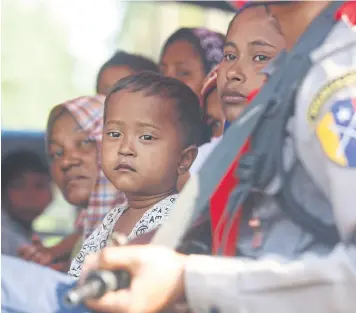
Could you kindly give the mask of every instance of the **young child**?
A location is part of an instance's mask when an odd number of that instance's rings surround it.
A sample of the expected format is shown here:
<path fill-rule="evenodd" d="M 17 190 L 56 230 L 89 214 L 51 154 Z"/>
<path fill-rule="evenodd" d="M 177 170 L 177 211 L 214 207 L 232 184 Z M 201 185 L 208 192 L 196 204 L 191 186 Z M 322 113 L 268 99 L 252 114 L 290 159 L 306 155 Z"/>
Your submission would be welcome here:
<path fill-rule="evenodd" d="M 197 144 L 201 136 L 202 115 L 198 98 L 190 88 L 176 79 L 165 77 L 152 72 L 143 72 L 123 79 L 118 82 L 106 98 L 102 150 L 102 166 L 104 173 L 116 188 L 125 193 L 127 200 L 125 205 L 113 208 L 105 217 L 100 227 L 95 230 L 87 239 L 77 257 L 73 260 L 69 274 L 78 278 L 85 258 L 90 253 L 96 252 L 105 247 L 113 232 L 117 231 L 124 234 L 130 240 L 159 226 L 167 217 L 177 197 L 176 183 L 179 177 L 188 171 L 197 154 Z"/>
<path fill-rule="evenodd" d="M 107 61 L 101 66 L 97 75 L 96 88 L 97 94 L 107 95 L 110 88 L 119 80 L 135 73 L 143 71 L 148 71 L 159 72 L 158 66 L 151 60 L 145 57 L 138 55 L 130 54 L 122 51 L 118 51 Z"/>
<path fill-rule="evenodd" d="M 21 245 L 31 243 L 33 232 L 32 224 L 35 219 L 44 212 L 46 208 L 52 201 L 51 179 L 47 164 L 36 154 L 30 151 L 25 150 L 23 151 L 17 151 L 9 154 L 2 160 L 1 173 L 2 184 L 1 185 L 2 202 L 1 215 L 1 253 L 13 256 L 18 256 L 17 250 Z"/>

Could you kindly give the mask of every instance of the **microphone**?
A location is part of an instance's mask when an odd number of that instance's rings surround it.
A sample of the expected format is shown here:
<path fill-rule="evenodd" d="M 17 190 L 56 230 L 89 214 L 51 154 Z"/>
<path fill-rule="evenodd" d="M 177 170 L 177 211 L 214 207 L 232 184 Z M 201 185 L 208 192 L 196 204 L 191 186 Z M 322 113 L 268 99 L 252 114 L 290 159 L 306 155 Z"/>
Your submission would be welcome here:
<path fill-rule="evenodd" d="M 66 294 L 64 298 L 64 302 L 67 306 L 72 307 L 76 306 L 82 303 L 86 300 L 91 299 L 96 299 L 102 297 L 106 293 L 111 291 L 115 291 L 121 289 L 125 289 L 129 287 L 131 281 L 131 277 L 130 273 L 124 270 L 112 271 L 102 270 L 100 271 L 94 271 L 89 273 L 83 284 L 71 290 Z"/>

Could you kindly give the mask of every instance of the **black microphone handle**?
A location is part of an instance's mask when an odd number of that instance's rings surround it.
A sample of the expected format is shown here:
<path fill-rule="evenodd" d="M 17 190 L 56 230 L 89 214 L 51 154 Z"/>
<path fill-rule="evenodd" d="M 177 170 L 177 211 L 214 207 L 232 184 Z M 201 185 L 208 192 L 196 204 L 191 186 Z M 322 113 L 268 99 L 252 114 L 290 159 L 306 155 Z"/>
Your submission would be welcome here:
<path fill-rule="evenodd" d="M 80 304 L 89 299 L 99 298 L 109 291 L 113 291 L 121 289 L 125 289 L 129 287 L 131 280 L 131 276 L 129 272 L 124 270 L 114 271 L 110 271 L 102 270 L 100 271 L 94 271 L 89 273 L 83 284 L 69 291 L 65 296 L 64 300 L 65 304 L 72 307 Z"/>

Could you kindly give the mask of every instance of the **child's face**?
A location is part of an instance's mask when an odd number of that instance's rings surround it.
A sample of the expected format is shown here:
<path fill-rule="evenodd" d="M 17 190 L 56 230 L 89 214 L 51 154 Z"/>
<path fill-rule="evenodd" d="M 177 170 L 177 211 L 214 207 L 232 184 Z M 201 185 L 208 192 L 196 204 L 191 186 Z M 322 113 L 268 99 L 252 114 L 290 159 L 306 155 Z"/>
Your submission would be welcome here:
<path fill-rule="evenodd" d="M 130 68 L 126 66 L 112 66 L 114 67 L 109 67 L 104 70 L 101 74 L 99 79 L 98 88 L 98 94 L 107 95 L 110 88 L 115 85 L 116 82 L 121 79 L 131 75 L 135 72 Z"/>
<path fill-rule="evenodd" d="M 125 192 L 126 196 L 146 196 L 162 194 L 175 189 L 179 173 L 183 174 L 179 169 L 182 165 L 189 163 L 188 169 L 194 159 L 187 158 L 185 154 L 178 116 L 175 106 L 169 99 L 165 99 L 155 96 L 145 96 L 140 92 L 128 92 L 124 90 L 111 95 L 106 108 L 106 119 L 104 125 L 102 151 L 102 167 L 105 175 L 118 190 Z"/>
<path fill-rule="evenodd" d="M 50 203 L 52 200 L 52 193 L 50 183 L 50 178 L 46 174 L 31 172 L 26 172 L 14 178 L 9 184 L 7 190 L 7 196 L 10 208 L 9 209 L 9 213 L 15 218 L 27 224 L 30 224 L 37 217 L 42 214 L 45 209 Z"/>
<path fill-rule="evenodd" d="M 221 103 L 219 100 L 218 96 L 217 89 L 214 89 L 209 95 L 206 100 L 206 117 L 208 124 L 212 126 L 213 136 L 214 137 L 219 137 L 223 134 L 225 118 Z"/>
<path fill-rule="evenodd" d="M 168 46 L 160 62 L 160 70 L 161 74 L 166 76 L 175 78 L 188 85 L 199 97 L 202 86 L 203 81 L 205 77 L 205 72 L 203 63 L 199 54 L 195 50 L 193 46 L 188 41 L 182 40 L 177 40 Z"/>
<path fill-rule="evenodd" d="M 227 120 L 231 122 L 236 119 L 243 109 L 247 102 L 246 98 L 250 92 L 261 87 L 265 79 L 265 75 L 260 72 L 284 47 L 285 43 L 284 39 L 277 29 L 271 16 L 268 15 L 264 7 L 248 8 L 235 18 L 228 32 L 224 49 L 224 58 L 219 68 L 217 81 L 219 97 L 222 103 L 225 114 Z"/>
<path fill-rule="evenodd" d="M 63 194 L 64 198 L 72 205 L 80 207 L 86 207 L 88 203 L 90 195 L 94 188 L 96 182 L 98 171 L 97 148 L 96 142 L 88 138 L 88 134 L 80 128 L 70 113 L 65 112 L 60 114 L 53 124 L 48 139 L 48 152 L 51 158 L 51 168 L 53 179 Z"/>

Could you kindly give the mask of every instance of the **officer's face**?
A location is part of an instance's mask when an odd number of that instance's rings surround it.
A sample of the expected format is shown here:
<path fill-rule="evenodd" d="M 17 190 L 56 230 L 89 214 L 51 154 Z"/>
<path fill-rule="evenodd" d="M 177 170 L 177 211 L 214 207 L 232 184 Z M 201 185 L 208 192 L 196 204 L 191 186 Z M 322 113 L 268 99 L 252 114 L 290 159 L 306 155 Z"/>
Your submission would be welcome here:
<path fill-rule="evenodd" d="M 260 72 L 285 46 L 285 42 L 283 36 L 279 31 L 275 21 L 267 12 L 263 6 L 259 6 L 246 9 L 235 18 L 229 28 L 224 49 L 224 58 L 219 68 L 217 84 L 219 97 L 223 106 L 224 112 L 228 121 L 234 121 L 243 109 L 247 102 L 246 98 L 250 92 L 261 87 L 265 79 L 265 75 Z"/>

